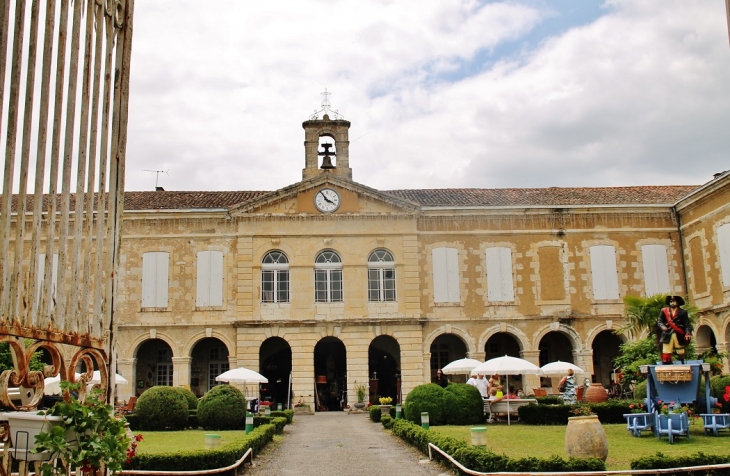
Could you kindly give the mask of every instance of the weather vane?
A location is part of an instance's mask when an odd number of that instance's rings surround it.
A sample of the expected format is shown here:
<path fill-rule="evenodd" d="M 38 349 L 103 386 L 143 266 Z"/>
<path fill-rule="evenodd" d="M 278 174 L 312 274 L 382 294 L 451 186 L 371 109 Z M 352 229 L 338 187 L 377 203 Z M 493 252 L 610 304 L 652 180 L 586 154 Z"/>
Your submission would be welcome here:
<path fill-rule="evenodd" d="M 339 114 L 337 110 L 333 110 L 330 108 L 330 104 L 328 96 L 332 95 L 332 93 L 328 92 L 326 87 L 325 90 L 321 95 L 324 96 L 321 105 L 321 109 L 316 111 L 310 116 L 310 120 L 317 120 L 320 114 L 325 115 L 332 115 L 336 121 L 345 117 L 343 115 Z"/>

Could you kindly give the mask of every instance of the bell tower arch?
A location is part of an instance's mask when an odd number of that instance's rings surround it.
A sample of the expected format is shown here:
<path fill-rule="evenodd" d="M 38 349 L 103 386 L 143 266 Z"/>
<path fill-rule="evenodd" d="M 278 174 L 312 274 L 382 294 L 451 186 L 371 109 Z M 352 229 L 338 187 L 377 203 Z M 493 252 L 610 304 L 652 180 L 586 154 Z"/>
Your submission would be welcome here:
<path fill-rule="evenodd" d="M 303 180 L 325 173 L 331 174 L 352 180 L 352 171 L 349 164 L 349 132 L 350 122 L 344 119 L 335 111 L 330 110 L 327 97 L 330 93 L 325 90 L 322 109 L 316 112 L 306 121 L 302 125 L 305 131 L 305 166 L 302 176 Z M 324 115 L 319 119 L 320 111 Z M 330 115 L 331 113 L 335 118 L 331 120 Z M 323 141 L 326 137 L 331 140 Z"/>

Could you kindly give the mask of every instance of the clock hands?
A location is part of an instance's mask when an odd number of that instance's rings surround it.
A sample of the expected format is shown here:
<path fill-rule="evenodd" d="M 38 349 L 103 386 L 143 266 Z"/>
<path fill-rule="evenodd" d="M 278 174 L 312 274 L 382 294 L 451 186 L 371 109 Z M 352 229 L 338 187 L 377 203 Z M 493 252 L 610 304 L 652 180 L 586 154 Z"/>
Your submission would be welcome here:
<path fill-rule="evenodd" d="M 330 204 L 334 204 L 334 202 L 327 197 L 323 192 L 322 194 L 321 194 L 325 201 L 329 202 Z"/>

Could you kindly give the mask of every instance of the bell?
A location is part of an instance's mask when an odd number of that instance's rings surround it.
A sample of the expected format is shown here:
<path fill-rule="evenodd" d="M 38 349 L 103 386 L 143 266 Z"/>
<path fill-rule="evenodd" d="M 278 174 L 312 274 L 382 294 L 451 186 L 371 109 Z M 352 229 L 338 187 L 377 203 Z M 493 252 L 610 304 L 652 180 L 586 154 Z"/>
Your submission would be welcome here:
<path fill-rule="evenodd" d="M 333 169 L 336 168 L 332 165 L 331 158 L 329 155 L 325 155 L 322 162 L 321 169 Z"/>

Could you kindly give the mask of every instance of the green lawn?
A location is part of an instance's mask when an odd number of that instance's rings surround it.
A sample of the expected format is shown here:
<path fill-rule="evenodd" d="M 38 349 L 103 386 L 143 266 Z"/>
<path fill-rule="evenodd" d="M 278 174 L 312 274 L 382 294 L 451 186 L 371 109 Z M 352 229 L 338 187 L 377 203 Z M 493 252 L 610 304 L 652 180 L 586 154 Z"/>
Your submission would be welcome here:
<path fill-rule="evenodd" d="M 221 436 L 221 446 L 229 443 L 245 435 L 245 431 L 215 431 L 193 430 L 187 430 L 185 431 L 160 431 L 156 432 L 148 431 L 134 432 L 143 434 L 143 439 L 138 445 L 137 454 L 154 454 L 201 449 L 205 449 L 205 434 L 216 434 Z"/>
<path fill-rule="evenodd" d="M 662 452 L 668 455 L 690 455 L 701 451 L 707 454 L 718 454 L 730 456 L 730 433 L 722 431 L 718 437 L 705 436 L 701 420 L 694 420 L 690 427 L 690 438 L 676 438 L 674 444 L 670 445 L 665 437 L 661 442 L 648 431 L 640 438 L 635 438 L 627 431 L 625 424 L 603 424 L 609 443 L 609 452 L 606 464 L 608 470 L 617 470 L 630 469 L 630 462 L 641 457 Z M 510 426 L 501 423 L 484 425 L 487 429 L 487 449 L 495 453 L 506 455 L 513 458 L 530 457 L 548 457 L 554 455 L 567 457 L 564 447 L 565 426 L 537 426 L 514 424 Z M 470 426 L 432 426 L 430 430 L 470 442 Z"/>

